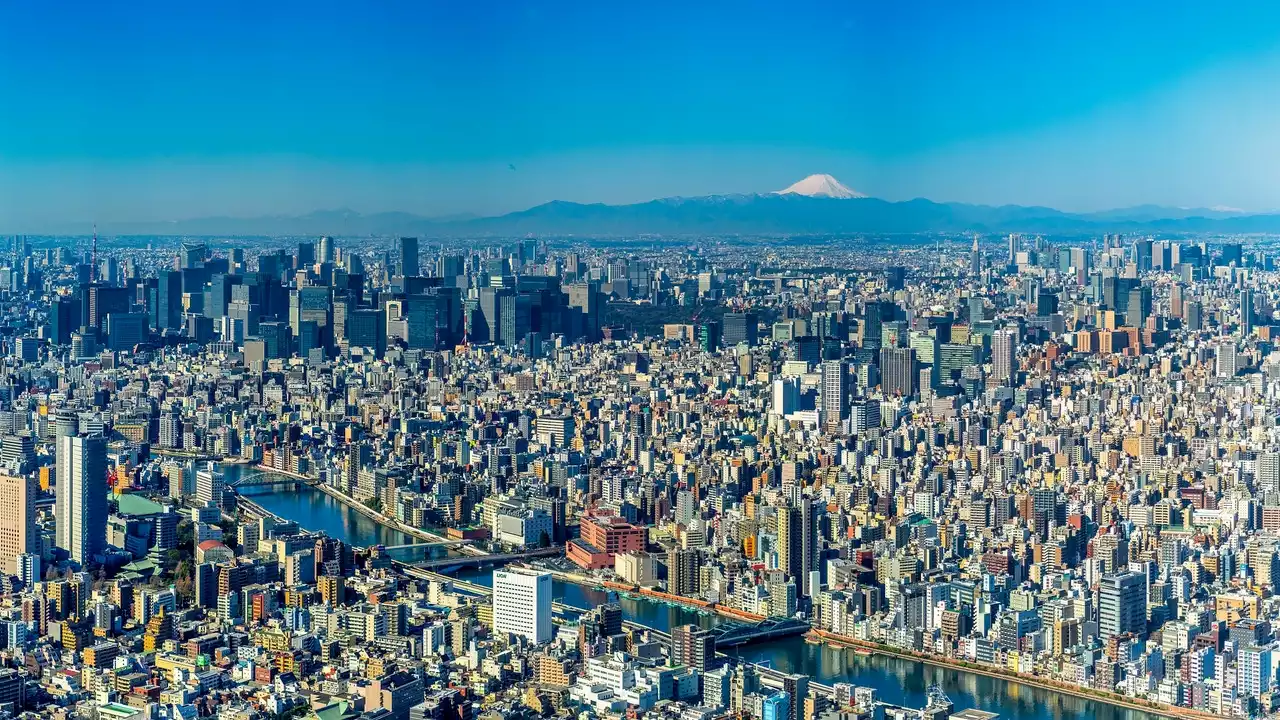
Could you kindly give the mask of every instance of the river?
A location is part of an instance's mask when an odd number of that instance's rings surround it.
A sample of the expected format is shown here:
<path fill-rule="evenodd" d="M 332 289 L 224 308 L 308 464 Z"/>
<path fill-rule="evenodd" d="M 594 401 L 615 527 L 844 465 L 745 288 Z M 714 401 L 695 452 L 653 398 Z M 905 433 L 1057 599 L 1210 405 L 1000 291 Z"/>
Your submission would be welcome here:
<path fill-rule="evenodd" d="M 810 644 L 799 636 L 745 646 L 734 652 L 745 660 L 765 664 L 783 672 L 804 674 L 821 683 L 845 682 L 875 689 L 880 700 L 910 707 L 925 707 L 929 685 L 938 684 L 959 709 L 976 708 L 1000 714 L 1001 720 L 1159 720 L 1159 716 L 1007 681 L 880 655 L 864 656 L 842 648 Z M 266 488 L 245 488 L 239 491 L 275 514 L 295 521 L 308 530 L 321 531 L 355 545 L 400 545 L 414 542 L 413 538 L 385 527 L 312 487 L 277 486 Z M 625 619 L 663 631 L 690 622 L 707 628 L 728 621 L 722 617 L 645 598 L 617 598 L 608 593 L 557 580 L 552 584 L 555 598 L 569 605 L 589 609 L 614 599 L 620 603 Z M 458 579 L 491 586 L 492 569 L 467 568 L 452 574 Z M 261 472 L 228 464 L 223 470 L 229 482 L 241 472 Z"/>

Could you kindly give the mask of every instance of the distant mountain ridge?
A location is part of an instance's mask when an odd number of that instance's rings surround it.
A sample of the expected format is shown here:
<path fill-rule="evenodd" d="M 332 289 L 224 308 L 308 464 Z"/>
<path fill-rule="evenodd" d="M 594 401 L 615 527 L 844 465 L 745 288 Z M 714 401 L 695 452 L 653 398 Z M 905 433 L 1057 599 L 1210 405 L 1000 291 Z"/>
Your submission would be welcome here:
<path fill-rule="evenodd" d="M 1009 205 L 997 206 L 936 202 L 922 198 L 903 201 L 888 201 L 863 195 L 827 175 L 812 175 L 782 191 L 766 194 L 737 194 L 661 198 L 646 202 L 618 205 L 553 201 L 519 211 L 491 217 L 468 216 L 427 217 L 405 212 L 360 213 L 349 209 L 319 211 L 300 216 L 267 216 L 252 218 L 211 217 L 160 223 L 131 223 L 101 228 L 112 235 L 271 236 L 369 236 L 414 235 L 428 237 L 539 235 L 630 236 L 645 234 L 691 235 L 696 234 L 904 234 L 950 232 L 1088 234 L 1110 232 L 1239 233 L 1280 233 L 1280 213 L 1251 214 L 1231 208 L 1176 208 L 1146 205 L 1089 213 L 1069 213 L 1046 207 Z"/>

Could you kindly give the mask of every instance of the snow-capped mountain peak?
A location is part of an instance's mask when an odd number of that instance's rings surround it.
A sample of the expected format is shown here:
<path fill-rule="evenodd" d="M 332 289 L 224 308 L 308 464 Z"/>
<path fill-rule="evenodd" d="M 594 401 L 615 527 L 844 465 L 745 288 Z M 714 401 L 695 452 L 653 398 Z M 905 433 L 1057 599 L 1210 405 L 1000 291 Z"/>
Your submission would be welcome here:
<path fill-rule="evenodd" d="M 812 197 L 834 198 L 841 199 L 864 198 L 868 196 L 844 185 L 829 174 L 813 174 L 781 191 L 778 191 L 774 194 L 785 195 L 791 194 Z"/>

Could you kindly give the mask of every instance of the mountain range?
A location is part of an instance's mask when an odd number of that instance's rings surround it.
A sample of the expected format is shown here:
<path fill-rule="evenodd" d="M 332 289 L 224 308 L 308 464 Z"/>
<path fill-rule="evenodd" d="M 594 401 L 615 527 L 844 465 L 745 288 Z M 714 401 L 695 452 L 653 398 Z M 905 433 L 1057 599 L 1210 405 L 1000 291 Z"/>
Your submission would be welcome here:
<path fill-rule="evenodd" d="M 363 214 L 347 209 L 320 211 L 298 216 L 266 216 L 250 218 L 212 217 L 161 223 L 131 223 L 103 228 L 112 235 L 254 236 L 307 235 L 361 236 L 372 235 L 417 235 L 422 237 L 544 235 L 615 236 L 650 234 L 681 235 L 704 234 L 798 235 L 1005 232 L 1068 234 L 1096 234 L 1115 232 L 1218 233 L 1280 233 L 1280 213 L 1251 214 L 1232 208 L 1181 208 L 1147 205 L 1089 213 L 1069 213 L 1047 207 L 1010 205 L 994 206 L 915 199 L 904 201 L 889 201 L 867 196 L 840 183 L 829 175 L 813 175 L 781 191 L 765 194 L 742 194 L 663 198 L 641 203 L 614 205 L 553 201 L 521 211 L 488 217 L 463 216 L 431 217 L 401 212 Z"/>

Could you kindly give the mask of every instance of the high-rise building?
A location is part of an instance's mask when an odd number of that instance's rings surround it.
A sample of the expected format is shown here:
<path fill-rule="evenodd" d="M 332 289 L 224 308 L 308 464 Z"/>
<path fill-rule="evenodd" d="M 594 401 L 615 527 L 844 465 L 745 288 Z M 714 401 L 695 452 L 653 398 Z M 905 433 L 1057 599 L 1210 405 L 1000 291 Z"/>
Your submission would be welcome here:
<path fill-rule="evenodd" d="M 36 512 L 35 503 L 38 487 L 33 477 L 0 475 L 0 508 L 5 509 L 0 515 L 0 572 L 7 576 L 20 574 L 20 554 L 39 554 L 39 537 L 35 522 Z"/>
<path fill-rule="evenodd" d="M 296 255 L 296 269 L 301 269 L 315 264 L 316 252 L 315 244 L 310 242 L 299 242 Z"/>
<path fill-rule="evenodd" d="M 776 515 L 777 521 L 777 537 L 778 567 L 790 577 L 795 579 L 797 587 L 806 597 L 812 594 L 811 573 L 816 569 L 817 547 L 818 543 L 816 522 L 811 499 L 806 497 L 801 500 L 797 507 L 778 508 Z"/>
<path fill-rule="evenodd" d="M 336 259 L 335 248 L 333 238 L 328 236 L 320 237 L 319 246 L 319 263 L 334 263 Z"/>
<path fill-rule="evenodd" d="M 716 650 L 716 639 L 709 631 L 694 625 L 690 624 L 676 627 L 671 630 L 670 636 L 671 640 L 670 657 L 672 666 L 682 666 L 705 672 L 715 664 Z"/>
<path fill-rule="evenodd" d="M 58 467 L 56 481 L 56 545 L 68 551 L 72 560 L 83 565 L 104 549 L 106 543 L 107 509 L 106 495 L 107 487 L 106 438 L 101 435 L 59 435 L 57 457 Z"/>
<path fill-rule="evenodd" d="M 685 597 L 696 597 L 699 593 L 699 582 L 700 552 L 695 549 L 682 549 L 677 547 L 670 550 L 667 557 L 668 592 Z"/>
<path fill-rule="evenodd" d="M 364 347 L 373 349 L 376 357 L 381 357 L 385 353 L 387 337 L 386 311 L 382 309 L 369 309 L 365 308 L 352 311 L 346 316 L 346 334 L 349 345 L 355 347 Z"/>
<path fill-rule="evenodd" d="M 898 395 L 906 398 L 914 395 L 916 389 L 915 356 L 914 349 L 907 347 L 883 347 L 880 351 L 880 362 L 881 384 L 883 391 L 886 395 Z"/>
<path fill-rule="evenodd" d="M 414 237 L 400 237 L 398 241 L 398 248 L 400 260 L 400 275 L 406 277 L 415 277 L 419 275 L 419 254 L 418 239 Z"/>
<path fill-rule="evenodd" d="M 1099 637 L 1104 641 L 1113 636 L 1125 633 L 1133 633 L 1140 636 L 1145 633 L 1147 614 L 1147 589 L 1145 576 L 1131 571 L 1104 576 L 1102 580 L 1099 601 Z"/>
<path fill-rule="evenodd" d="M 775 415 L 787 416 L 797 411 L 800 405 L 800 382 L 798 378 L 790 377 L 774 379 L 772 386 L 772 400 L 770 412 Z"/>
<path fill-rule="evenodd" d="M 1253 293 L 1251 289 L 1247 288 L 1243 288 L 1240 292 L 1239 297 L 1241 334 L 1247 336 L 1251 334 L 1253 329 L 1254 311 Z"/>
<path fill-rule="evenodd" d="M 839 429 L 843 420 L 847 417 L 848 401 L 848 375 L 844 363 L 838 360 L 826 360 L 821 365 L 821 405 L 822 423 L 828 430 Z"/>
<path fill-rule="evenodd" d="M 510 634 L 523 637 L 536 644 L 548 642 L 552 639 L 552 579 L 550 574 L 511 568 L 493 571 L 493 631 L 499 635 Z"/>
<path fill-rule="evenodd" d="M 1016 330 L 1002 329 L 995 332 L 992 338 L 992 355 L 993 377 L 1005 385 L 1011 385 L 1017 374 L 1017 364 L 1016 359 L 1017 337 Z"/>
<path fill-rule="evenodd" d="M 758 332 L 758 318 L 754 313 L 746 312 L 730 312 L 724 314 L 722 323 L 723 327 L 723 342 L 728 347 L 733 347 L 742 343 L 752 346 L 756 345 Z"/>

